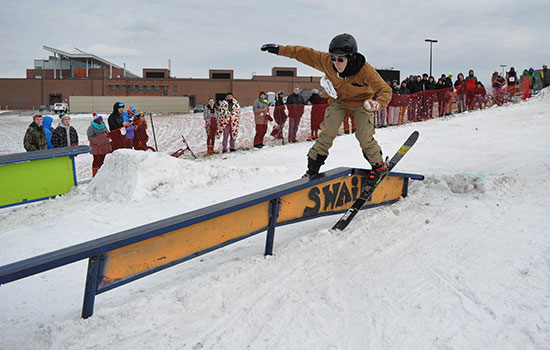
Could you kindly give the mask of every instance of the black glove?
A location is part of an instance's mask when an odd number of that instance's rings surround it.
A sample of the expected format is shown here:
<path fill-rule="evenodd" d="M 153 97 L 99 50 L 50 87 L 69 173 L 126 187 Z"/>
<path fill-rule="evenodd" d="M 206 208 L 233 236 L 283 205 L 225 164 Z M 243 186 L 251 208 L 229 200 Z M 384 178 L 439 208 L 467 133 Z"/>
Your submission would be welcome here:
<path fill-rule="evenodd" d="M 261 50 L 263 51 L 267 51 L 274 54 L 278 54 L 279 50 L 279 46 L 276 44 L 270 43 L 272 44 L 266 44 L 262 45 Z"/>

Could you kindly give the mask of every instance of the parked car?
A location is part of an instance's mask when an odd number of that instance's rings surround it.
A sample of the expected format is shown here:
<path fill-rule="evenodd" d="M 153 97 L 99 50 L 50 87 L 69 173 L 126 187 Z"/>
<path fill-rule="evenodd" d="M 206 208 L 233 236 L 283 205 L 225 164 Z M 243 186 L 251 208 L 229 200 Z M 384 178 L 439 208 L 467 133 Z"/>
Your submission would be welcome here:
<path fill-rule="evenodd" d="M 56 113 L 66 113 L 68 108 L 68 107 L 67 103 L 63 103 L 59 102 L 54 104 L 53 111 Z"/>
<path fill-rule="evenodd" d="M 204 108 L 205 108 L 203 104 L 197 104 L 193 109 L 193 113 L 202 113 L 204 112 Z"/>
<path fill-rule="evenodd" d="M 39 108 L 39 112 L 50 112 L 52 111 L 50 107 L 46 105 L 40 105 Z"/>

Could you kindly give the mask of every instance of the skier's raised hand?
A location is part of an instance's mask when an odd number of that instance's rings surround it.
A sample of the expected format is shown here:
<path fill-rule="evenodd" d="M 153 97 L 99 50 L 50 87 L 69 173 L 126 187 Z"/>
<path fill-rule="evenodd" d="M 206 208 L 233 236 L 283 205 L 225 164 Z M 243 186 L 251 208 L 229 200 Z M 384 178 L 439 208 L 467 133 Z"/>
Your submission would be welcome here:
<path fill-rule="evenodd" d="M 266 44 L 262 45 L 261 50 L 264 51 L 268 51 L 269 53 L 278 54 L 279 50 L 279 45 L 277 44 L 269 43 L 271 44 Z"/>

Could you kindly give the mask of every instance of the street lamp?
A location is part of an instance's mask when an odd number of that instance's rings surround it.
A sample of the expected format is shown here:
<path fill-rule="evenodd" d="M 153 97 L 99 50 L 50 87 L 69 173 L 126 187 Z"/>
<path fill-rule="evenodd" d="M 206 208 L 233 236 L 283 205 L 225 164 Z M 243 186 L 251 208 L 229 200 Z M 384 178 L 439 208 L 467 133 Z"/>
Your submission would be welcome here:
<path fill-rule="evenodd" d="M 504 78 L 505 74 L 505 69 L 507 65 L 503 64 L 500 65 L 500 66 L 502 69 L 502 75 Z"/>
<path fill-rule="evenodd" d="M 430 76 L 432 76 L 432 44 L 438 42 L 438 40 L 432 39 L 425 39 L 425 42 L 429 42 L 430 44 Z"/>

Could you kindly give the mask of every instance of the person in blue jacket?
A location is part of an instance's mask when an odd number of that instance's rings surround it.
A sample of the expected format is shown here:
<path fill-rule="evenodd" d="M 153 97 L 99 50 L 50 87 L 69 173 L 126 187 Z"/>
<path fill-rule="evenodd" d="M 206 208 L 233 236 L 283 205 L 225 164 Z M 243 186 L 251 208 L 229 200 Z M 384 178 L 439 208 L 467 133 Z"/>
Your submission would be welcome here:
<path fill-rule="evenodd" d="M 52 134 L 53 130 L 51 126 L 53 121 L 53 118 L 49 116 L 44 116 L 43 119 L 42 125 L 44 128 L 45 135 L 47 142 L 48 149 L 53 149 L 54 147 L 52 143 L 51 142 Z"/>

